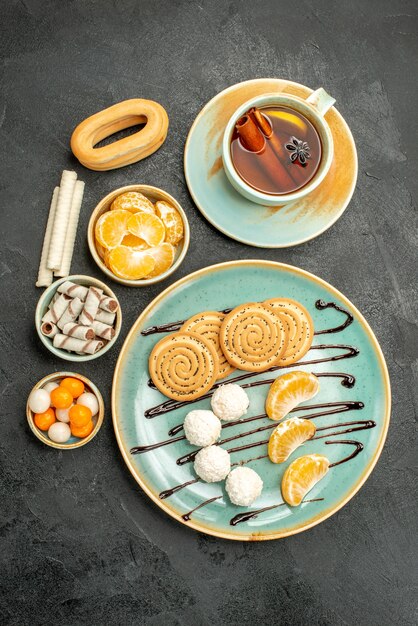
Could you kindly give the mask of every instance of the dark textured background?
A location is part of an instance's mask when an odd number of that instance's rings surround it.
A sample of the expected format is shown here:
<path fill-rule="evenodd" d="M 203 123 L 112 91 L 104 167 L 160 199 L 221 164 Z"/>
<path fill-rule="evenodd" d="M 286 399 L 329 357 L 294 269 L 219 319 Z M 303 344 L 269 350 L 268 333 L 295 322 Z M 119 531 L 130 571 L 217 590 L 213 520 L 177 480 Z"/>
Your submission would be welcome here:
<path fill-rule="evenodd" d="M 262 3 L 238 0 L 152 2 L 121 0 L 1 0 L 0 41 L 3 59 L 0 91 L 1 225 L 0 289 L 1 297 L 1 523 L 1 623 L 19 626 L 67 624 L 152 625 L 321 625 L 408 626 L 417 623 L 416 409 L 417 405 L 417 231 L 416 227 L 417 169 L 417 1 L 409 0 L 332 2 L 324 0 L 266 0 Z M 241 544 L 199 535 L 165 516 L 140 490 L 123 464 L 115 441 L 109 411 L 99 436 L 88 447 L 64 453 L 45 447 L 33 437 L 26 424 L 25 403 L 30 388 L 40 377 L 65 366 L 41 346 L 32 324 L 39 291 L 34 286 L 50 197 L 63 168 L 74 168 L 87 185 L 72 270 L 104 278 L 88 254 L 86 239 L 88 217 L 99 199 L 117 186 L 141 182 L 163 187 L 182 202 L 190 221 L 192 238 L 189 254 L 175 279 L 213 262 L 241 258 L 265 258 L 294 264 L 319 275 L 345 293 L 369 320 L 387 357 L 393 388 L 393 413 L 387 443 L 377 467 L 359 494 L 341 512 L 306 533 L 275 542 Z M 315 87 L 323 85 L 335 98 L 354 135 L 359 153 L 359 177 L 355 195 L 343 217 L 326 233 L 300 248 L 273 251 L 253 249 L 229 240 L 212 228 L 194 207 L 185 185 L 181 161 L 187 131 L 200 108 L 219 91 L 238 81 L 265 76 L 283 77 Z M 74 126 L 88 115 L 131 96 L 155 99 L 165 106 L 171 119 L 167 142 L 153 157 L 132 166 L 104 174 L 87 171 L 70 154 L 69 139 Z M 117 346 L 102 359 L 76 368 L 97 382 L 108 402 L 113 368 L 124 336 L 141 310 L 167 283 L 142 290 L 114 286 L 124 310 L 124 328 Z"/>

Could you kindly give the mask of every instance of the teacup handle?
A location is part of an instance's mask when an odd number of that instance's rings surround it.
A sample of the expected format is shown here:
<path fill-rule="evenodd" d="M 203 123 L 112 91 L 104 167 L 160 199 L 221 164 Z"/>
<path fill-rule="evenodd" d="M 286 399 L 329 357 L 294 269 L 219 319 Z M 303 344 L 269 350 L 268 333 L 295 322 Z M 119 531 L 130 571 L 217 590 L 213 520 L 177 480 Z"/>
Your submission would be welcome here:
<path fill-rule="evenodd" d="M 333 106 L 336 100 L 327 93 L 323 88 L 319 88 L 312 93 L 306 100 L 309 103 L 315 108 L 320 115 L 325 115 L 329 109 Z"/>

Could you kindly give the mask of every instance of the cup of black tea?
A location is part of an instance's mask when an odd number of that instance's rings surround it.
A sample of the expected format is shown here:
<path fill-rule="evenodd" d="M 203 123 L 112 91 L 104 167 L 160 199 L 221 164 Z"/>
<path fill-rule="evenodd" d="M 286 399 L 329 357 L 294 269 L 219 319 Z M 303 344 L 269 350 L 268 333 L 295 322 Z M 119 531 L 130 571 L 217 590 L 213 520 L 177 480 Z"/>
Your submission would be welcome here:
<path fill-rule="evenodd" d="M 322 182 L 329 170 L 333 157 L 333 140 L 331 130 L 323 117 L 336 101 L 321 88 L 313 92 L 307 99 L 283 93 L 271 93 L 256 97 L 246 102 L 237 109 L 227 124 L 224 135 L 222 156 L 225 172 L 232 186 L 246 198 L 256 203 L 269 206 L 285 204 L 305 197 Z"/>

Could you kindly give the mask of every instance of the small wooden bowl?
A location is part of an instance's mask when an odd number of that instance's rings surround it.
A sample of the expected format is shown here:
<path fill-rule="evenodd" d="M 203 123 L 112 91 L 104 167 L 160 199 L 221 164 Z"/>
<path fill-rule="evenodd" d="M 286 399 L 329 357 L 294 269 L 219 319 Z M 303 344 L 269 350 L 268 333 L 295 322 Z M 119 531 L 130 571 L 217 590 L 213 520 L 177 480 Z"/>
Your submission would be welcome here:
<path fill-rule="evenodd" d="M 73 377 L 79 379 L 85 384 L 86 390 L 93 393 L 97 398 L 99 405 L 99 410 L 96 416 L 92 418 L 95 423 L 93 431 L 86 438 L 80 439 L 72 436 L 67 443 L 58 443 L 51 440 L 46 433 L 37 428 L 34 422 L 34 414 L 30 409 L 27 400 L 26 410 L 27 418 L 29 426 L 37 438 L 48 446 L 64 450 L 79 448 L 90 442 L 95 436 L 99 430 L 103 422 L 104 416 L 104 404 L 102 396 L 97 387 L 87 378 L 79 374 L 68 372 L 56 372 L 48 375 L 39 381 L 33 388 L 30 393 L 33 391 L 41 388 L 49 382 L 57 382 L 66 377 Z"/>
<path fill-rule="evenodd" d="M 55 355 L 65 360 L 75 362 L 83 362 L 93 360 L 102 356 L 114 345 L 120 333 L 122 322 L 122 314 L 119 302 L 114 292 L 104 283 L 95 278 L 83 275 L 73 275 L 58 280 L 51 284 L 42 294 L 38 302 L 35 313 L 35 324 L 38 335 L 45 346 Z M 79 355 L 53 346 L 52 340 L 41 333 L 41 320 L 46 311 L 51 300 L 56 292 L 59 285 L 66 281 L 70 281 L 85 286 L 93 286 L 103 290 L 105 294 L 115 299 L 118 303 L 118 309 L 116 313 L 115 324 L 115 335 L 103 348 L 94 354 Z"/>
<path fill-rule="evenodd" d="M 180 205 L 171 195 L 159 188 L 147 185 L 131 185 L 114 190 L 102 199 L 96 207 L 91 215 L 88 227 L 88 244 L 92 255 L 96 263 L 103 272 L 111 279 L 127 286 L 140 287 L 144 287 L 155 284 L 165 279 L 176 271 L 183 261 L 188 250 L 190 238 L 190 232 L 189 225 L 186 214 Z M 117 276 L 107 267 L 98 252 L 95 240 L 95 226 L 97 221 L 102 214 L 109 210 L 114 199 L 118 196 L 129 191 L 136 191 L 141 193 L 154 202 L 161 200 L 171 204 L 179 213 L 182 219 L 184 228 L 184 235 L 182 240 L 177 247 L 175 259 L 173 265 L 165 272 L 158 276 L 149 279 L 133 280 L 124 279 Z"/>

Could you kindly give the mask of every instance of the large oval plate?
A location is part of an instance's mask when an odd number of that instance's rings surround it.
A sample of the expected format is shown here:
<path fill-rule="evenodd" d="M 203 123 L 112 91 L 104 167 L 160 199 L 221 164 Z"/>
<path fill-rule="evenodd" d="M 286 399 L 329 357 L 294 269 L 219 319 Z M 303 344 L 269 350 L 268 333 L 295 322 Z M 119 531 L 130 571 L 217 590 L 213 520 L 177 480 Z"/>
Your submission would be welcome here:
<path fill-rule="evenodd" d="M 365 320 L 345 296 L 319 278 L 295 267 L 267 261 L 235 261 L 202 269 L 180 280 L 161 293 L 143 312 L 133 326 L 120 353 L 114 376 L 112 399 L 113 422 L 120 450 L 132 474 L 142 488 L 167 514 L 197 530 L 224 538 L 240 540 L 259 540 L 279 538 L 305 530 L 326 519 L 349 501 L 369 476 L 382 450 L 390 420 L 390 385 L 386 364 L 376 338 Z M 194 450 L 186 441 L 180 440 L 141 454 L 131 454 L 132 448 L 181 437 L 182 432 L 170 438 L 168 431 L 182 422 L 188 410 L 187 406 L 148 418 L 143 414 L 168 399 L 148 385 L 148 357 L 153 346 L 163 335 L 159 333 L 141 334 L 146 328 L 188 318 L 199 311 L 225 308 L 249 301 L 259 301 L 280 295 L 296 299 L 307 307 L 313 318 L 316 331 L 341 326 L 348 316 L 332 307 L 319 309 L 314 304 L 319 300 L 335 303 L 352 314 L 353 322 L 339 332 L 316 335 L 313 345 L 326 347 L 311 349 L 297 368 L 327 375 L 320 378 L 321 389 L 318 395 L 305 405 L 333 403 L 331 408 L 313 409 L 305 408 L 295 414 L 300 417 L 326 411 L 334 413 L 313 418 L 317 428 L 332 427 L 316 433 L 326 437 L 308 442 L 281 465 L 274 465 L 266 457 L 247 463 L 260 474 L 264 482 L 263 493 L 253 506 L 242 509 L 231 504 L 221 484 L 193 483 L 162 499 L 159 493 L 195 479 L 192 463 L 177 464 L 176 459 Z M 298 456 L 314 452 L 324 454 L 334 463 L 349 456 L 358 449 L 362 450 L 351 460 L 332 468 L 307 496 L 308 501 L 295 508 L 283 504 L 280 489 L 281 477 L 288 464 Z M 263 413 L 268 384 L 248 388 L 250 405 L 246 418 Z M 222 439 L 273 424 L 266 417 L 246 424 L 242 423 L 223 430 Z M 266 444 L 231 453 L 231 463 L 244 462 L 266 454 Z M 228 449 L 268 439 L 271 428 L 225 443 Z M 230 525 L 237 514 L 255 511 L 266 507 L 273 507 L 248 520 Z M 252 382 L 277 376 L 278 372 L 265 372 L 242 382 Z M 192 404 L 193 408 L 211 408 L 207 398 Z M 200 507 L 186 521 L 183 516 L 206 501 L 214 498 L 212 502 Z M 345 433 L 341 431 L 365 425 L 370 428 Z M 361 410 L 352 410 L 356 403 L 365 404 Z M 348 440 L 354 443 L 329 443 Z M 355 422 L 348 426 L 341 426 L 347 422 Z"/>
<path fill-rule="evenodd" d="M 252 246 L 268 248 L 282 248 L 301 244 L 312 239 L 327 230 L 342 215 L 352 196 L 357 178 L 357 156 L 355 144 L 349 128 L 341 114 L 333 107 L 324 115 L 334 138 L 334 158 L 330 170 L 322 183 L 305 198 L 282 206 L 268 207 L 256 204 L 245 198 L 234 189 L 227 179 L 223 169 L 221 151 L 224 129 L 236 109 L 249 99 L 267 93 L 284 93 L 306 98 L 312 93 L 312 89 L 300 84 L 281 79 L 255 79 L 236 84 L 219 93 L 206 104 L 196 118 L 189 132 L 184 152 L 184 168 L 187 185 L 197 207 L 209 222 L 225 235 Z"/>

